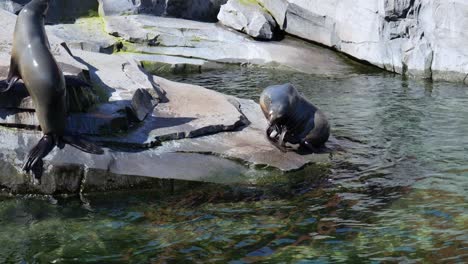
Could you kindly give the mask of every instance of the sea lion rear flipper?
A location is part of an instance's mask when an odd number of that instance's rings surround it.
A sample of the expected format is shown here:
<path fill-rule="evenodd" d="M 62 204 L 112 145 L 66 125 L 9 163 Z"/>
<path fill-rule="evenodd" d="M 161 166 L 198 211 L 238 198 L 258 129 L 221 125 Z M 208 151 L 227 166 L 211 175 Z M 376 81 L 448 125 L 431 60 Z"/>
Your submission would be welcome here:
<path fill-rule="evenodd" d="M 81 138 L 77 136 L 63 136 L 62 138 L 64 142 L 82 151 L 93 154 L 100 155 L 104 154 L 104 153 L 103 149 L 96 145 Z"/>
<path fill-rule="evenodd" d="M 30 151 L 27 156 L 26 161 L 22 169 L 27 172 L 32 170 L 34 175 L 37 180 L 42 176 L 43 169 L 42 164 L 43 166 L 42 158 L 49 154 L 51 150 L 55 147 L 55 143 L 54 138 L 48 135 L 44 135 L 41 139 Z"/>
<path fill-rule="evenodd" d="M 67 86 L 76 87 L 91 87 L 91 84 L 83 80 L 76 76 L 70 75 L 65 75 L 65 82 Z"/>

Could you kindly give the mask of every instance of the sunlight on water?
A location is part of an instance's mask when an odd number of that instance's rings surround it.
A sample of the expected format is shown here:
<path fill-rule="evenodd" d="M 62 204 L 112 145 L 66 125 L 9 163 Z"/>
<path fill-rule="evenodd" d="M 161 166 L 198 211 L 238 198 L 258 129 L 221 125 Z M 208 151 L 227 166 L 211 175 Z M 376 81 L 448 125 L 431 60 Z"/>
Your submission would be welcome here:
<path fill-rule="evenodd" d="M 196 190 L 173 197 L 162 199 L 150 193 L 130 193 L 90 196 L 92 211 L 83 209 L 77 200 L 65 199 L 54 205 L 42 200 L 28 199 L 4 199 L 0 204 L 0 262 L 32 262 L 157 263 L 364 263 L 467 263 L 468 256 L 468 88 L 458 84 L 405 80 L 400 77 L 382 73 L 362 75 L 350 75 L 334 78 L 251 68 L 242 68 L 226 71 L 215 71 L 201 74 L 166 76 L 173 80 L 197 84 L 226 93 L 256 100 L 262 89 L 271 84 L 291 82 L 329 116 L 334 136 L 348 139 L 354 143 L 346 147 L 344 157 L 336 160 L 326 175 L 319 176 L 309 171 L 289 175 L 290 182 L 270 186 L 270 190 L 232 199 L 216 189 Z"/>

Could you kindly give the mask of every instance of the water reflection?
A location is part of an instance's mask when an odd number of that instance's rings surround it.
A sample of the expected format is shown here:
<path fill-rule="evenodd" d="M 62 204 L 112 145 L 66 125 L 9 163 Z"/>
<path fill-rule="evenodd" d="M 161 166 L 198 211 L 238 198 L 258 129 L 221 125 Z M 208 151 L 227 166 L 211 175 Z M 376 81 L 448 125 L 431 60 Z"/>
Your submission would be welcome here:
<path fill-rule="evenodd" d="M 223 72 L 212 72 L 199 75 L 169 76 L 173 80 L 198 84 L 227 93 L 256 100 L 262 89 L 271 84 L 292 82 L 312 101 L 327 113 L 333 127 L 333 134 L 350 142 L 342 147 L 346 150 L 327 171 L 317 171 L 312 168 L 286 177 L 269 172 L 259 182 L 264 183 L 260 189 L 246 188 L 227 190 L 223 187 L 195 188 L 190 192 L 170 197 L 156 197 L 154 193 L 126 193 L 89 197 L 93 211 L 82 208 L 78 200 L 71 199 L 59 200 L 57 206 L 46 201 L 30 199 L 5 199 L 0 202 L 0 244 L 0 262 L 26 262 L 161 263 L 397 263 L 465 263 L 468 259 L 468 211 L 467 207 L 468 167 L 466 156 L 468 149 L 468 88 L 455 84 L 408 80 L 382 73 L 343 76 L 336 78 L 245 68 Z"/>

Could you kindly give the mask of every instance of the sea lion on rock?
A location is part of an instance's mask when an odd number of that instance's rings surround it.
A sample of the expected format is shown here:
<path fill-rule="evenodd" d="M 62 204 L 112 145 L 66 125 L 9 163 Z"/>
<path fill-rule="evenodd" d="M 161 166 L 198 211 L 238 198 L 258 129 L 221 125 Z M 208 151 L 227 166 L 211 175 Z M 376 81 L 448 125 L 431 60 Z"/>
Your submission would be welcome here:
<path fill-rule="evenodd" d="M 299 144 L 311 150 L 321 147 L 328 139 L 330 135 L 330 126 L 325 115 L 311 103 L 298 93 L 298 91 L 290 84 L 283 84 L 268 87 L 263 91 L 260 97 L 260 105 L 263 112 L 269 123 L 266 132 L 267 139 L 283 152 L 287 151 L 286 143 L 295 144 Z"/>
<path fill-rule="evenodd" d="M 69 144 L 83 151 L 94 154 L 103 154 L 102 149 L 75 136 L 65 135 L 65 129 L 68 110 L 64 75 L 57 63 L 50 50 L 50 45 L 44 27 L 44 21 L 49 5 L 49 0 L 32 0 L 22 9 L 17 18 L 14 32 L 13 47 L 10 68 L 7 81 L 8 86 L 3 85 L 1 91 L 9 90 L 18 80 L 22 79 L 34 103 L 37 117 L 42 131 L 44 135 L 37 144 L 29 153 L 23 168 L 27 173 L 32 170 L 37 180 L 42 174 L 42 159 L 56 146 L 63 148 L 65 144 Z"/>

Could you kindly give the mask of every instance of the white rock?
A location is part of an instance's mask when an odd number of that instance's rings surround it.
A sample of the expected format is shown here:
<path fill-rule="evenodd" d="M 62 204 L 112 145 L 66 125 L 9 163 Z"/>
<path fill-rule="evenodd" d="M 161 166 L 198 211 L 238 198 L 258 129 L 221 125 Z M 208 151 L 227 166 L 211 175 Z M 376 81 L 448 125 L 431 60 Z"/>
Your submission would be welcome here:
<path fill-rule="evenodd" d="M 468 41 L 466 30 L 468 23 L 468 2 L 459 0 L 384 0 L 368 1 L 364 0 L 356 1 L 337 0 L 329 1 L 307 0 L 288 0 L 289 4 L 285 11 L 287 23 L 286 32 L 335 48 L 352 56 L 388 70 L 406 74 L 411 76 L 455 81 L 463 81 L 468 73 L 468 50 L 464 44 Z"/>
<path fill-rule="evenodd" d="M 178 57 L 199 59 L 221 63 L 241 63 L 268 66 L 309 73 L 326 75 L 345 74 L 353 72 L 353 68 L 345 62 L 345 60 L 333 52 L 329 50 L 310 45 L 302 41 L 286 37 L 283 41 L 267 42 L 255 41 L 241 33 L 227 29 L 216 24 L 169 18 L 140 15 L 132 16 L 119 16 L 105 17 L 107 32 L 120 36 L 126 41 L 125 45 L 127 54 L 132 52 L 156 55 L 174 56 Z M 142 56 L 136 53 L 135 57 L 142 58 Z M 155 60 L 162 58 L 154 56 Z"/>
<path fill-rule="evenodd" d="M 223 24 L 227 26 L 246 33 L 254 38 L 263 39 L 272 39 L 274 36 L 274 31 L 277 26 L 275 21 L 271 15 L 255 0 L 251 0 L 247 1 L 243 0 L 229 0 L 226 4 L 222 6 L 218 16 L 219 21 Z"/>

